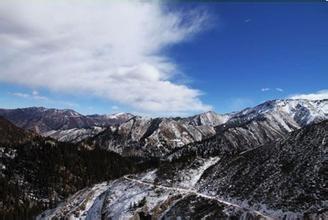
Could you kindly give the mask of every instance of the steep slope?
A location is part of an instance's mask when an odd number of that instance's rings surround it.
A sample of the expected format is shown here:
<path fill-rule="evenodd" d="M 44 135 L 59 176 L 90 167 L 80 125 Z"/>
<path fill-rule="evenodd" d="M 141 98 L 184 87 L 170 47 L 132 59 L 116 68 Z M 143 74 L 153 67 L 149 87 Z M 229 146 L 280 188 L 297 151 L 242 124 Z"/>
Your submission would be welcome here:
<path fill-rule="evenodd" d="M 28 133 L 4 120 L 0 120 L 0 131 L 6 131 L 1 133 L 0 143 L 0 216 L 6 219 L 30 219 L 44 209 L 50 208 L 71 194 L 82 188 L 95 183 L 119 177 L 127 173 L 135 172 L 148 165 L 140 164 L 131 159 L 124 158 L 112 152 L 105 151 L 98 149 L 91 151 L 79 150 L 78 146 L 73 144 L 57 142 L 52 139 L 39 136 L 32 136 Z M 9 133 L 8 137 L 5 132 Z"/>
<path fill-rule="evenodd" d="M 202 140 L 214 135 L 215 131 L 213 127 L 208 125 L 204 125 L 196 126 L 189 124 L 189 122 L 171 118 L 154 118 L 156 119 L 137 117 L 135 117 L 120 125 L 113 126 L 96 136 L 84 141 L 82 145 L 86 148 L 90 149 L 99 148 L 113 151 L 125 156 L 156 157 L 161 157 L 176 148 L 178 148 L 187 144 Z"/>
<path fill-rule="evenodd" d="M 245 123 L 246 121 L 250 121 L 259 117 L 264 117 L 278 122 L 287 130 L 292 131 L 294 125 L 301 127 L 310 124 L 314 122 L 319 122 L 328 118 L 328 100 L 316 100 L 294 99 L 287 99 L 285 100 L 274 100 L 265 102 L 253 108 L 248 108 L 238 113 L 234 114 L 235 115 L 229 119 L 228 124 L 234 124 Z"/>
<path fill-rule="evenodd" d="M 26 129 L 32 130 L 40 134 L 53 130 L 63 130 L 77 128 L 85 128 L 95 126 L 107 126 L 123 122 L 129 119 L 133 115 L 126 113 L 127 114 L 105 115 L 95 115 L 85 116 L 78 113 L 72 110 L 68 109 L 61 110 L 57 109 L 49 109 L 41 107 L 30 107 L 32 108 L 12 109 L 0 109 L 0 116 L 2 116 L 17 126 Z"/>
<path fill-rule="evenodd" d="M 84 189 L 78 192 L 56 208 L 45 212 L 39 215 L 39 219 L 59 219 L 63 218 L 78 219 L 82 218 L 95 220 L 100 219 L 197 219 L 223 219 L 244 218 L 257 220 L 258 219 L 272 219 L 255 210 L 251 210 L 235 204 L 227 202 L 216 197 L 200 193 L 193 189 L 191 185 L 187 185 L 185 180 L 180 181 L 176 178 L 175 183 L 165 185 L 161 182 L 155 181 L 157 174 L 156 169 L 148 172 L 137 175 L 128 175 L 116 180 L 105 183 L 97 184 L 89 188 Z M 198 164 L 183 170 L 180 174 L 192 174 L 191 178 L 201 176 L 208 167 L 216 163 L 218 158 L 212 158 L 208 160 L 199 158 Z"/>
<path fill-rule="evenodd" d="M 25 142 L 31 139 L 36 136 L 36 135 L 30 132 L 27 132 L 22 129 L 15 126 L 8 121 L 2 117 L 0 117 L 0 144 L 16 144 Z"/>
<path fill-rule="evenodd" d="M 43 133 L 43 136 L 48 137 L 50 137 L 62 142 L 78 143 L 79 142 L 87 138 L 95 136 L 101 132 L 105 130 L 105 128 L 104 127 L 100 127 L 94 126 L 95 127 L 85 128 L 76 128 L 64 130 L 53 130 Z"/>
<path fill-rule="evenodd" d="M 212 155 L 233 154 L 262 145 L 269 142 L 286 137 L 287 134 L 306 125 L 328 119 L 328 100 L 320 100 L 316 101 L 304 100 L 272 100 L 264 103 L 253 108 L 249 108 L 237 113 L 231 114 L 229 120 L 225 123 L 216 127 L 216 135 L 198 143 L 193 143 L 180 149 L 175 150 L 167 157 L 172 160 L 183 155 L 194 154 L 206 156 Z"/>
<path fill-rule="evenodd" d="M 246 219 L 250 220 L 265 219 L 313 220 L 326 219 L 328 215 L 327 198 L 328 166 L 327 162 L 328 142 L 328 120 L 319 124 L 311 125 L 288 135 L 288 138 L 244 152 L 238 155 L 212 158 L 202 158 L 196 157 L 189 160 L 180 160 L 179 164 L 175 161 L 176 170 L 170 168 L 171 163 L 162 164 L 158 169 L 135 175 L 127 175 L 114 181 L 98 184 L 80 191 L 53 210 L 49 210 L 40 215 L 38 219 L 59 219 L 63 217 L 73 219 L 179 219 Z"/>
<path fill-rule="evenodd" d="M 325 212 L 328 216 L 328 193 L 327 189 L 328 177 L 328 120 L 317 124 L 308 126 L 303 129 L 293 132 L 285 139 L 243 152 L 238 155 L 231 157 L 226 156 L 205 172 L 197 186 L 201 192 L 209 192 L 212 194 L 238 199 L 240 201 L 246 201 L 255 207 L 275 210 L 290 211 L 296 213 L 318 213 Z"/>
<path fill-rule="evenodd" d="M 194 116 L 183 119 L 181 120 L 186 121 L 187 121 L 192 125 L 196 126 L 207 125 L 212 126 L 214 127 L 225 123 L 229 120 L 230 116 L 229 114 L 220 115 L 212 111 L 208 111 Z"/>
<path fill-rule="evenodd" d="M 272 141 L 283 138 L 290 132 L 299 129 L 308 124 L 321 121 L 328 118 L 328 100 L 311 101 L 309 100 L 272 100 L 264 103 L 253 108 L 249 108 L 237 113 L 223 115 L 219 115 L 213 112 L 208 112 L 187 118 L 157 118 L 153 119 L 149 118 L 135 117 L 126 122 L 108 129 L 98 135 L 83 142 L 83 146 L 89 149 L 99 148 L 113 151 L 125 156 L 157 157 L 162 159 L 167 158 L 171 160 L 182 156 L 186 154 L 194 154 L 206 156 L 226 154 L 234 154 L 263 144 Z"/>

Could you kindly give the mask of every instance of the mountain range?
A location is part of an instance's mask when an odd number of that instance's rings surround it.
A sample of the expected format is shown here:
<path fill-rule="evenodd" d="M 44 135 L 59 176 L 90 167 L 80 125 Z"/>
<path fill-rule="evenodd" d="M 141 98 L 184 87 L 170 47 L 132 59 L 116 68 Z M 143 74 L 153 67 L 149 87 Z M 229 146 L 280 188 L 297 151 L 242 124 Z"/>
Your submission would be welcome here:
<path fill-rule="evenodd" d="M 257 106 L 228 114 L 218 114 L 211 111 L 188 117 L 163 117 L 153 118 L 137 116 L 127 113 L 121 113 L 110 115 L 83 115 L 71 110 L 63 110 L 40 108 L 0 109 L 0 117 L 1 172 L 0 184 L 6 191 L 1 192 L 0 215 L 8 217 L 19 217 L 45 219 L 172 219 L 282 219 L 328 219 L 328 193 L 327 189 L 328 159 L 328 100 L 296 100 L 288 99 L 267 101 Z"/>

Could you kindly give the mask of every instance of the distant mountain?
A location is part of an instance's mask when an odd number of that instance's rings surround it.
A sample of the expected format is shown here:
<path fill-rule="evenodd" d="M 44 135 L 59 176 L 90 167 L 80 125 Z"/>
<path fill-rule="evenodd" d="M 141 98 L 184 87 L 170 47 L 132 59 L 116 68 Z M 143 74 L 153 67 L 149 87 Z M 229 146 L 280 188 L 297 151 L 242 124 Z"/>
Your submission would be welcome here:
<path fill-rule="evenodd" d="M 44 136 L 49 136 L 58 140 L 76 143 L 82 141 L 82 146 L 87 149 L 106 149 L 127 156 L 153 157 L 162 158 L 167 157 L 171 159 L 187 153 L 192 152 L 203 155 L 218 155 L 222 153 L 233 154 L 284 137 L 290 132 L 309 124 L 328 119 L 328 100 L 272 100 L 251 108 L 234 113 L 221 115 L 211 111 L 185 118 L 151 118 L 136 116 L 126 113 L 119 113 L 111 115 L 94 115 L 84 116 L 72 110 L 63 110 L 39 108 L 31 108 L 11 110 L 0 110 L 0 114 L 20 127 L 37 131 Z"/>
<path fill-rule="evenodd" d="M 199 126 L 206 125 L 215 127 L 216 126 L 223 124 L 227 122 L 231 116 L 230 114 L 225 114 L 221 115 L 216 113 L 212 111 L 208 111 L 191 117 L 185 118 L 184 120 L 189 122 L 192 125 Z"/>
<path fill-rule="evenodd" d="M 124 123 L 109 128 L 95 136 L 85 140 L 82 144 L 85 148 L 90 149 L 98 148 L 113 151 L 125 156 L 156 157 L 160 157 L 168 153 L 174 149 L 184 146 L 184 145 L 205 139 L 214 135 L 215 131 L 213 126 L 209 125 L 205 122 L 201 125 L 194 125 L 193 120 L 170 118 L 145 118 L 136 116 Z M 209 122 L 209 124 L 213 124 L 214 122 Z"/>
<path fill-rule="evenodd" d="M 123 122 L 127 120 L 133 116 L 128 113 L 121 114 L 107 115 L 93 115 L 85 116 L 74 111 L 75 110 L 66 109 L 62 110 L 56 109 L 49 109 L 41 107 L 30 107 L 32 108 L 10 109 L 0 109 L 0 115 L 8 120 L 17 126 L 22 128 L 32 130 L 40 134 L 51 131 L 56 130 L 63 130 L 77 128 L 89 128 L 95 126 L 107 126 Z"/>
<path fill-rule="evenodd" d="M 39 215 L 39 219 L 83 218 L 90 219 L 233 219 L 262 220 L 286 219 L 295 220 L 311 220 L 328 219 L 327 192 L 327 185 L 328 120 L 317 124 L 312 124 L 294 132 L 288 134 L 285 139 L 261 146 L 238 154 L 219 157 L 201 158 L 197 156 L 189 158 L 185 157 L 173 162 L 159 164 L 159 168 L 135 175 L 127 175 L 114 181 L 94 185 L 78 192 L 56 208 L 45 212 Z"/>
<path fill-rule="evenodd" d="M 47 137 L 38 136 L 15 126 L 5 119 L 0 119 L 0 189 L 0 215 L 8 219 L 28 219 L 48 208 L 39 218 L 44 219 L 78 218 L 95 219 L 117 219 L 121 218 L 140 219 L 173 219 L 179 216 L 191 219 L 245 219 L 249 220 L 276 219 L 327 219 L 327 162 L 328 100 L 313 101 L 307 100 L 273 100 L 238 112 L 224 115 L 208 112 L 185 118 L 148 118 L 122 113 L 111 115 L 98 115 L 84 116 L 71 110 L 32 108 L 12 110 L 0 110 L 1 114 L 25 129 L 32 129 Z M 68 199 L 53 210 L 52 208 L 64 199 Z M 55 137 L 59 142 L 49 137 Z"/>
<path fill-rule="evenodd" d="M 62 142 L 66 142 L 77 143 L 87 138 L 95 136 L 106 129 L 107 128 L 103 127 L 93 126 L 95 127 L 83 128 L 75 128 L 63 130 L 53 130 L 43 133 L 42 135 L 46 137 L 50 137 Z"/>
<path fill-rule="evenodd" d="M 237 113 L 231 114 L 229 119 L 223 124 L 216 127 L 216 135 L 203 141 L 196 143 L 192 143 L 182 148 L 174 150 L 168 157 L 171 159 L 180 157 L 181 155 L 194 154 L 206 156 L 207 155 L 235 154 L 245 150 L 253 148 L 278 139 L 284 138 L 290 132 L 299 129 L 303 126 L 328 119 L 328 100 L 319 100 L 315 101 L 307 100 L 274 100 L 272 101 L 268 101 L 253 108 L 249 108 Z"/>
<path fill-rule="evenodd" d="M 95 136 L 83 141 L 83 146 L 89 149 L 99 148 L 113 151 L 126 156 L 132 156 L 168 158 L 170 159 L 194 152 L 195 154 L 206 155 L 234 154 L 284 137 L 290 132 L 298 129 L 306 125 L 328 119 L 328 100 L 311 101 L 309 100 L 274 100 L 263 103 L 253 108 L 248 108 L 240 112 L 224 115 L 219 115 L 213 112 L 208 112 L 188 118 L 152 118 L 135 117 L 126 122 L 116 126 L 113 126 Z"/>
<path fill-rule="evenodd" d="M 277 122 L 287 130 L 292 131 L 296 125 L 296 127 L 301 127 L 310 124 L 314 122 L 319 122 L 328 118 L 328 100 L 316 100 L 294 99 L 287 99 L 285 100 L 274 100 L 265 102 L 253 108 L 247 108 L 240 112 L 235 114 L 228 122 L 230 124 L 237 123 L 244 123 L 260 117 L 264 117 Z"/>

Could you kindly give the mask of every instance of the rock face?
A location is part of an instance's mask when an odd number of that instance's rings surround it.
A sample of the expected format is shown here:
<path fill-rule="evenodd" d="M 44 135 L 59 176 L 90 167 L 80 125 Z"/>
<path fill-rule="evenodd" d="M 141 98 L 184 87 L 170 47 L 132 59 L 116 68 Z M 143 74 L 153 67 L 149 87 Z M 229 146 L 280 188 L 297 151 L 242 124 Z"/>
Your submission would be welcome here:
<path fill-rule="evenodd" d="M 172 151 L 173 149 L 181 147 L 187 144 L 203 140 L 214 135 L 215 131 L 213 127 L 209 125 L 202 125 L 196 126 L 191 124 L 187 121 L 171 118 L 154 118 L 156 119 L 137 117 L 135 117 L 126 122 L 116 126 L 112 126 L 103 132 L 83 142 L 84 147 L 91 149 L 100 148 L 116 152 L 122 155 L 127 156 L 156 157 L 160 157 Z"/>
<path fill-rule="evenodd" d="M 328 119 L 328 100 L 308 101 L 310 100 L 276 100 L 272 101 L 269 101 L 255 107 L 246 109 L 238 113 L 231 114 L 230 118 L 227 122 L 216 127 L 216 135 L 199 143 L 194 143 L 173 152 L 169 157 L 170 159 L 179 157 L 185 154 L 196 154 L 206 156 L 212 155 L 235 154 L 275 140 L 283 138 L 292 131 L 299 129 L 306 125 Z"/>
<path fill-rule="evenodd" d="M 38 219 L 59 219 L 63 218 L 78 219 L 82 218 L 89 219 L 156 219 L 223 219 L 242 219 L 247 216 L 245 219 L 272 219 L 257 211 L 245 208 L 236 204 L 226 202 L 218 198 L 199 193 L 192 188 L 194 184 L 184 185 L 185 180 L 180 181 L 177 178 L 175 183 L 163 185 L 163 182 L 156 181 L 157 170 L 153 170 L 148 172 L 137 175 L 129 175 L 119 179 L 105 183 L 98 184 L 80 191 L 71 197 L 64 203 L 55 209 L 47 211 L 38 216 Z M 191 167 L 187 167 L 181 172 L 193 174 L 200 177 L 207 168 L 217 162 L 218 158 L 204 159 L 198 158 L 198 162 Z"/>
<path fill-rule="evenodd" d="M 240 112 L 224 115 L 219 115 L 213 112 L 208 112 L 188 118 L 158 118 L 152 119 L 139 117 L 135 117 L 126 122 L 108 129 L 96 136 L 89 139 L 83 143 L 85 147 L 89 149 L 100 148 L 110 150 L 125 156 L 153 157 L 170 159 L 179 157 L 182 155 L 192 153 L 207 156 L 225 154 L 234 154 L 266 143 L 272 141 L 283 138 L 290 132 L 298 129 L 306 125 L 328 119 L 328 100 L 313 101 L 305 100 L 275 100 L 266 102 L 253 108 L 249 108 Z"/>
<path fill-rule="evenodd" d="M 185 121 L 187 121 L 191 124 L 196 126 L 207 125 L 215 127 L 216 126 L 223 124 L 229 120 L 230 116 L 231 115 L 227 114 L 221 115 L 216 113 L 212 111 L 208 111 L 210 112 L 207 112 L 190 117 L 185 119 Z"/>
<path fill-rule="evenodd" d="M 204 155 L 234 154 L 277 139 L 283 138 L 290 132 L 309 124 L 321 121 L 328 118 L 328 100 L 311 101 L 307 100 L 274 100 L 263 103 L 253 108 L 248 108 L 240 112 L 230 114 L 220 115 L 213 112 L 207 112 L 187 118 L 147 118 L 136 116 L 126 113 L 120 113 L 112 115 L 94 115 L 84 116 L 71 110 L 62 110 L 38 108 L 32 108 L 12 110 L 0 110 L 0 115 L 4 115 L 18 126 L 36 130 L 44 136 L 49 136 L 58 140 L 76 143 L 82 141 L 82 146 L 88 149 L 96 148 L 109 150 L 125 156 L 131 156 L 165 158 L 171 159 L 191 152 Z"/>
<path fill-rule="evenodd" d="M 211 192 L 216 195 L 238 199 L 240 201 L 247 201 L 260 209 L 262 203 L 267 209 L 289 211 L 296 213 L 319 213 L 325 210 L 328 211 L 328 193 L 327 189 L 328 177 L 328 120 L 317 124 L 308 126 L 303 129 L 293 132 L 285 139 L 246 151 L 231 157 L 224 157 L 216 164 L 209 169 L 203 176 L 197 187 L 203 192 Z"/>
<path fill-rule="evenodd" d="M 105 128 L 104 127 L 100 127 L 94 126 L 95 127 L 85 128 L 75 128 L 64 130 L 53 130 L 43 133 L 43 136 L 48 137 L 50 137 L 62 142 L 78 143 L 79 142 L 87 138 L 92 137 L 96 135 L 105 130 Z"/>
<path fill-rule="evenodd" d="M 75 120 L 57 116 L 66 122 L 58 130 L 51 128 L 50 135 L 67 142 L 58 142 L 50 138 L 38 137 L 31 140 L 10 144 L 0 145 L 1 164 L 0 183 L 1 192 L 0 215 L 11 218 L 16 212 L 26 214 L 32 210 L 26 207 L 32 207 L 39 211 L 75 193 L 55 209 L 51 209 L 38 216 L 42 219 L 76 218 L 81 219 L 169 219 L 181 217 L 181 219 L 291 219 L 328 219 L 327 183 L 328 169 L 327 156 L 328 124 L 328 100 L 315 101 L 301 100 L 273 100 L 240 112 L 222 116 L 210 112 L 187 118 L 147 118 L 135 116 L 123 122 L 111 125 L 104 130 L 91 127 L 75 127 L 67 130 L 70 121 L 78 122 L 76 126 L 80 126 L 80 119 Z M 24 137 L 23 130 L 18 131 L 0 120 L 0 127 L 2 123 L 14 131 L 4 133 L 4 140 L 12 141 L 11 133 Z M 43 120 L 31 119 L 34 124 L 51 126 Z M 123 116 L 121 114 L 114 116 L 104 116 L 112 120 Z M 69 113 L 74 118 L 86 117 Z M 153 159 L 152 163 L 141 163 L 148 159 Z M 101 116 L 87 116 L 92 119 Z M 18 216 L 26 219 L 31 216 Z"/>
<path fill-rule="evenodd" d="M 327 142 L 328 134 L 328 120 L 321 123 L 308 126 L 300 130 L 293 132 L 285 139 L 269 144 L 232 156 L 205 158 L 196 157 L 190 158 L 182 158 L 166 166 L 162 164 L 158 169 L 135 175 L 127 175 L 114 181 L 98 184 L 78 192 L 55 209 L 49 210 L 40 215 L 38 219 L 59 219 L 65 217 L 72 219 L 84 218 L 89 219 L 194 219 L 247 219 L 251 220 L 262 219 L 289 219 L 293 220 L 318 219 L 326 219 L 328 215 L 327 198 L 328 167 L 327 160 L 328 146 Z M 171 165 L 177 169 L 172 169 Z"/>
<path fill-rule="evenodd" d="M 295 126 L 299 127 L 307 125 L 312 123 L 321 121 L 327 119 L 328 115 L 328 100 L 309 100 L 297 99 L 299 100 L 291 99 L 285 100 L 274 100 L 265 102 L 253 108 L 248 108 L 236 114 L 230 119 L 228 124 L 238 123 L 241 124 L 251 121 L 257 118 L 262 117 L 278 122 L 280 126 L 287 130 L 292 131 Z"/>
<path fill-rule="evenodd" d="M 78 113 L 72 110 L 68 109 L 63 110 L 55 109 L 49 109 L 41 107 L 30 107 L 32 108 L 12 109 L 0 109 L 0 116 L 2 116 L 17 126 L 25 129 L 32 130 L 40 134 L 50 131 L 55 130 L 63 130 L 77 128 L 86 128 L 96 126 L 107 126 L 123 122 L 129 119 L 132 115 L 128 113 L 111 115 L 95 115 L 85 116 Z"/>

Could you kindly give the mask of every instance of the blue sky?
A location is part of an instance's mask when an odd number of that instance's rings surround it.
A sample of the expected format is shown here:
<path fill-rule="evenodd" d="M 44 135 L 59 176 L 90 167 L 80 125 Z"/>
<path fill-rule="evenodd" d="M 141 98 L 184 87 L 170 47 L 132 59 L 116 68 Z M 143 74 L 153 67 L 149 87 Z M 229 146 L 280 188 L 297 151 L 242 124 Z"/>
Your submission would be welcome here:
<path fill-rule="evenodd" d="M 165 35 L 165 30 L 161 31 L 161 25 L 172 32 L 167 32 L 170 37 L 163 39 L 158 37 L 150 40 L 139 38 L 147 43 L 134 50 L 136 51 L 153 42 L 162 42 L 145 53 L 152 53 L 152 57 L 137 56 L 131 56 L 134 62 L 151 63 L 151 65 L 137 65 L 138 68 L 132 68 L 134 72 L 124 72 L 118 82 L 129 78 L 138 79 L 132 82 L 134 86 L 140 82 L 141 88 L 131 88 L 130 84 L 122 84 L 122 89 L 126 93 L 116 92 L 120 87 L 107 86 L 112 94 L 106 94 L 106 84 L 88 85 L 85 90 L 79 90 L 84 84 L 74 86 L 74 79 L 69 79 L 70 75 L 66 73 L 59 75 L 49 73 L 49 82 L 32 75 L 39 70 L 28 66 L 24 69 L 9 69 L 12 73 L 2 77 L 8 69 L 0 70 L 0 102 L 2 108 L 11 108 L 33 106 L 41 106 L 61 108 L 72 108 L 85 114 L 127 111 L 149 115 L 192 114 L 209 109 L 222 113 L 236 111 L 249 106 L 253 106 L 269 99 L 285 98 L 297 94 L 312 94 L 327 89 L 328 75 L 328 5 L 324 3 L 310 4 L 287 4 L 205 3 L 189 4 L 188 3 L 156 6 L 150 10 L 158 10 L 164 14 L 153 13 L 158 22 L 149 31 L 151 35 Z M 12 51 L 20 52 L 21 48 L 11 42 L 15 50 L 7 46 L 2 45 L 9 53 L 0 53 L 4 58 L 1 65 L 19 65 L 18 61 L 13 62 Z M 181 26 L 171 25 L 168 13 L 177 12 L 175 19 L 181 18 Z M 155 88 L 144 83 L 144 77 L 152 78 L 154 74 L 154 84 L 159 83 Z M 148 86 L 150 87 L 137 97 L 126 98 Z M 18 80 L 24 74 L 28 74 L 40 83 L 29 82 L 29 77 L 25 75 L 26 79 Z M 72 88 L 56 80 L 62 76 L 62 81 L 70 81 Z M 43 65 L 42 72 L 52 71 L 51 67 Z M 175 109 L 171 106 L 188 100 Z M 143 100 L 144 95 L 150 94 L 151 99 Z M 172 95 L 162 95 L 172 90 Z M 193 23 L 192 29 L 188 29 L 189 23 Z M 95 78 L 103 76 L 96 72 Z M 148 10 L 140 6 L 139 11 Z M 115 27 L 120 31 L 121 23 Z M 93 68 L 86 77 L 92 75 Z M 32 8 L 27 13 L 36 10 Z M 197 19 L 203 20 L 197 24 Z M 166 60 L 160 62 L 152 60 Z M 145 71 L 149 75 L 142 75 Z"/>

